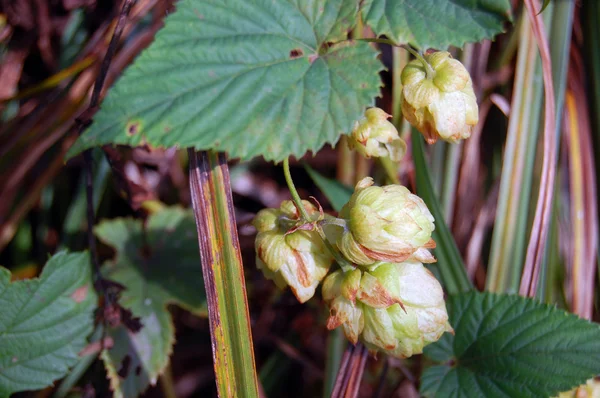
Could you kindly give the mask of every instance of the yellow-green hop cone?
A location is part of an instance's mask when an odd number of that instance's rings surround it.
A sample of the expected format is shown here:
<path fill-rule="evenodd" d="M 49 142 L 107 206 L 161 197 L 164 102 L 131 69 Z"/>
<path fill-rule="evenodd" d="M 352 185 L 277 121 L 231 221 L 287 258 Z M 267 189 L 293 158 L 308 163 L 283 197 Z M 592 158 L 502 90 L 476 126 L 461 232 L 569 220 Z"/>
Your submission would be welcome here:
<path fill-rule="evenodd" d="M 451 332 L 441 286 L 434 276 L 418 262 L 410 261 L 402 263 L 379 263 L 369 271 L 362 272 L 358 269 L 345 273 L 337 271 L 326 278 L 323 285 L 323 297 L 329 305 L 330 313 L 327 323 L 329 331 L 341 325 L 345 335 L 354 345 L 360 339 L 371 352 L 384 352 L 395 357 L 406 358 L 416 354 L 422 353 L 423 347 L 438 340 L 446 330 Z"/>
<path fill-rule="evenodd" d="M 434 262 L 435 260 L 425 249 L 436 247 L 430 235 L 434 229 L 434 219 L 422 199 L 411 193 L 406 187 L 399 185 L 390 185 L 381 187 L 373 186 L 373 180 L 369 176 L 359 182 L 355 187 L 355 191 L 349 201 L 342 209 L 339 216 L 347 221 L 346 231 L 340 235 L 336 243 L 341 252 L 353 263 L 361 265 L 370 265 L 378 261 L 401 262 L 413 257 L 423 262 Z"/>
<path fill-rule="evenodd" d="M 399 264 L 391 263 L 382 263 L 368 273 L 377 279 L 387 293 L 400 302 L 384 308 L 376 308 L 367 301 L 363 301 L 364 327 L 360 339 L 368 349 L 374 352 L 380 351 L 399 358 L 406 358 L 416 354 L 420 354 L 425 346 L 440 339 L 444 332 L 453 332 L 448 320 L 448 316 L 441 286 L 435 277 L 418 261 L 408 261 Z"/>
<path fill-rule="evenodd" d="M 393 124 L 387 120 L 391 116 L 379 108 L 370 108 L 365 111 L 365 117 L 355 123 L 349 142 L 351 147 L 367 158 L 374 157 L 387 157 L 396 162 L 400 161 L 405 154 L 407 149 L 406 144 L 400 137 L 397 130 Z"/>
<path fill-rule="evenodd" d="M 431 67 L 429 72 L 420 60 L 414 60 L 408 63 L 401 73 L 402 91 L 402 111 L 405 118 L 424 135 L 427 142 L 431 144 L 439 139 L 454 143 L 470 137 L 473 127 L 478 123 L 478 109 L 476 97 L 473 90 L 472 81 L 468 71 L 458 60 L 452 58 L 450 53 L 442 51 L 425 55 L 424 58 Z"/>
<path fill-rule="evenodd" d="M 597 380 L 594 378 L 587 380 L 587 383 L 569 391 L 560 393 L 557 398 L 600 398 L 600 380 Z"/>
<path fill-rule="evenodd" d="M 255 246 L 257 257 L 256 263 L 267 278 L 272 280 L 282 289 L 288 285 L 300 302 L 305 302 L 312 297 L 319 283 L 326 275 L 333 260 L 317 232 L 308 230 L 297 230 L 286 235 L 288 231 L 300 217 L 297 210 L 292 201 L 283 201 L 279 209 L 265 209 L 260 211 L 252 222 L 258 232 L 256 237 Z M 309 202 L 303 201 L 304 206 L 309 215 L 316 219 L 319 215 L 319 211 Z"/>

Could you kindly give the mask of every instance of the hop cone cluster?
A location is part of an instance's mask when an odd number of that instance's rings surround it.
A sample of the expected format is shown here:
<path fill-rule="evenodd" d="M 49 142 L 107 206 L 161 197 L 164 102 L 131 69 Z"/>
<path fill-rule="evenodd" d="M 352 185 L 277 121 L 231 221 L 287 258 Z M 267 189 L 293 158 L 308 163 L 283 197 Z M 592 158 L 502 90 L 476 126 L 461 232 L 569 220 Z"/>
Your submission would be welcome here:
<path fill-rule="evenodd" d="M 326 325 L 330 330 L 341 326 L 347 338 L 354 343 L 360 340 L 373 352 L 381 351 L 396 357 L 405 358 L 422 352 L 424 346 L 438 340 L 445 331 L 451 331 L 442 288 L 436 278 L 423 266 L 422 262 L 435 262 L 434 258 L 427 249 L 436 246 L 430 236 L 434 228 L 434 219 L 421 198 L 411 193 L 402 185 L 374 186 L 372 179 L 366 178 L 358 183 L 352 196 L 340 213 L 347 227 L 335 237 L 337 248 L 358 267 L 350 272 L 336 271 L 326 278 L 323 285 L 323 296 L 331 311 Z"/>
<path fill-rule="evenodd" d="M 327 329 L 333 329 L 342 325 L 345 336 L 352 342 L 362 341 L 371 352 L 380 351 L 399 358 L 406 358 L 422 352 L 424 346 L 438 340 L 445 331 L 453 331 L 449 323 L 442 289 L 438 281 L 419 261 L 407 261 L 400 263 L 381 262 L 365 271 L 359 269 L 349 272 L 336 271 L 326 278 L 323 285 L 323 296 L 330 306 L 330 316 L 327 322 Z"/>
<path fill-rule="evenodd" d="M 312 297 L 319 282 L 325 277 L 333 260 L 330 250 L 333 244 L 352 266 L 332 272 L 324 281 L 322 291 L 330 312 L 327 329 L 341 327 L 349 340 L 354 343 L 362 341 L 371 352 L 383 352 L 398 357 L 405 358 L 420 353 L 426 345 L 438 340 L 444 332 L 451 331 L 441 286 L 432 274 L 423 266 L 423 262 L 435 262 L 428 249 L 436 246 L 430 236 L 434 228 L 433 217 L 422 200 L 401 185 L 374 186 L 372 179 L 366 178 L 358 183 L 353 194 L 336 219 L 322 214 L 317 208 L 308 202 L 302 202 L 310 220 L 302 220 L 292 201 L 284 201 L 279 209 L 267 209 L 260 211 L 254 221 L 258 234 L 256 240 L 257 264 L 267 278 L 274 280 L 279 287 L 290 287 L 300 302 L 304 302 Z M 327 225 L 327 243 L 315 229 L 315 224 Z"/>

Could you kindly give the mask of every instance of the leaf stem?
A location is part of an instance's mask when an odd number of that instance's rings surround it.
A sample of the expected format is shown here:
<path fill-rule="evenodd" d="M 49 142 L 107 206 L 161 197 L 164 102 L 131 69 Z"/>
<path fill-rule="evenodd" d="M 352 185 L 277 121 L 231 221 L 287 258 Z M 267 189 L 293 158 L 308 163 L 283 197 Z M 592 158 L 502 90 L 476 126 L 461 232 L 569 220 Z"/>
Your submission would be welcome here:
<path fill-rule="evenodd" d="M 396 184 L 400 184 L 400 181 L 398 177 L 398 164 L 393 161 L 388 157 L 379 157 L 379 163 L 381 167 L 385 173 L 386 177 L 389 182 L 387 183 Z"/>

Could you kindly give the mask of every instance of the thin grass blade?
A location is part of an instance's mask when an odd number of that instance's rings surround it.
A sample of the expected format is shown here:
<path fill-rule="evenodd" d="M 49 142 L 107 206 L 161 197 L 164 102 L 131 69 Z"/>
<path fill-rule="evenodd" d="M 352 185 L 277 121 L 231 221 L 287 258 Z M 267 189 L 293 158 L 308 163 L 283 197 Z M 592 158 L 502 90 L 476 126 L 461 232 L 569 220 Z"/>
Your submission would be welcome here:
<path fill-rule="evenodd" d="M 214 366 L 219 397 L 259 397 L 258 385 L 255 365 L 243 268 L 236 225 L 227 163 L 225 155 L 212 152 L 196 152 L 190 149 L 190 187 L 197 228 L 205 287 L 207 297 Z"/>
<path fill-rule="evenodd" d="M 413 157 L 415 165 L 417 192 L 420 197 L 424 200 L 436 221 L 436 226 L 433 234 L 433 238 L 436 242 L 437 246 L 434 253 L 438 260 L 436 265 L 438 269 L 443 283 L 449 294 L 464 292 L 473 288 L 466 272 L 465 267 L 455 242 L 444 220 L 439 201 L 433 188 L 429 171 L 424 154 L 424 141 L 421 135 L 417 131 L 413 130 L 412 136 L 413 150 Z"/>

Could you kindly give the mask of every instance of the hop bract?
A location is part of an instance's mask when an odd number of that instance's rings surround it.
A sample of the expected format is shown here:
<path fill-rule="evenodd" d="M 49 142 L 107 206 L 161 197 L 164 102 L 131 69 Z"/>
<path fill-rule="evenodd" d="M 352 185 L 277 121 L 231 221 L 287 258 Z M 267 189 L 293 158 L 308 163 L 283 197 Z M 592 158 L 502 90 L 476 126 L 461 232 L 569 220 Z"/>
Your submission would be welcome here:
<path fill-rule="evenodd" d="M 369 265 L 379 261 L 401 262 L 412 257 L 422 262 L 435 262 L 433 258 L 426 249 L 436 247 L 430 235 L 434 229 L 434 219 L 422 199 L 412 194 L 406 187 L 399 185 L 390 185 L 381 187 L 373 186 L 373 180 L 368 176 L 357 184 L 354 192 L 349 201 L 341 210 L 340 217 L 346 220 L 347 226 L 346 231 L 339 236 L 336 243 L 341 252 L 353 263 L 361 265 Z"/>
<path fill-rule="evenodd" d="M 426 141 L 430 144 L 436 142 L 438 138 L 454 143 L 462 139 L 470 137 L 473 127 L 478 123 L 478 107 L 469 73 L 459 61 L 452 58 L 448 52 L 436 52 L 423 57 L 430 66 L 430 70 L 419 60 L 414 60 L 408 63 L 401 74 L 402 90 L 402 111 L 405 118 L 425 136 Z"/>
<path fill-rule="evenodd" d="M 333 260 L 317 232 L 299 229 L 291 233 L 286 233 L 294 227 L 300 218 L 297 210 L 292 201 L 283 201 L 279 209 L 262 209 L 252 221 L 258 232 L 255 243 L 255 247 L 257 255 L 257 266 L 268 279 L 272 279 L 281 288 L 289 286 L 299 301 L 304 302 L 312 297 L 320 281 L 325 277 Z M 303 200 L 303 205 L 310 216 L 316 219 L 319 215 L 318 210 L 309 202 Z"/>
<path fill-rule="evenodd" d="M 344 333 L 348 340 L 355 344 L 358 342 L 358 338 L 364 327 L 364 318 L 360 304 L 356 302 L 356 296 L 359 290 L 362 273 L 360 269 L 356 269 L 345 273 L 340 270 L 334 272 L 327 277 L 323 283 L 322 289 L 323 299 L 329 304 L 330 312 L 330 316 L 327 321 L 327 325 L 328 330 L 332 330 L 342 325 Z"/>
<path fill-rule="evenodd" d="M 379 108 L 370 108 L 365 111 L 364 118 L 355 123 L 350 140 L 350 146 L 355 149 L 367 158 L 374 157 L 388 157 L 393 161 L 400 161 L 406 152 L 406 144 L 400 137 L 397 130 L 393 124 L 387 120 L 391 116 Z"/>
<path fill-rule="evenodd" d="M 323 285 L 323 297 L 329 303 L 330 314 L 327 324 L 329 330 L 342 325 L 346 337 L 354 344 L 360 339 L 371 352 L 383 352 L 399 358 L 405 358 L 421 353 L 425 346 L 438 340 L 445 331 L 453 332 L 449 323 L 441 286 L 435 278 L 421 263 L 414 261 L 400 263 L 380 263 L 365 272 L 357 270 L 345 274 L 341 271 L 335 272 L 326 278 Z"/>

